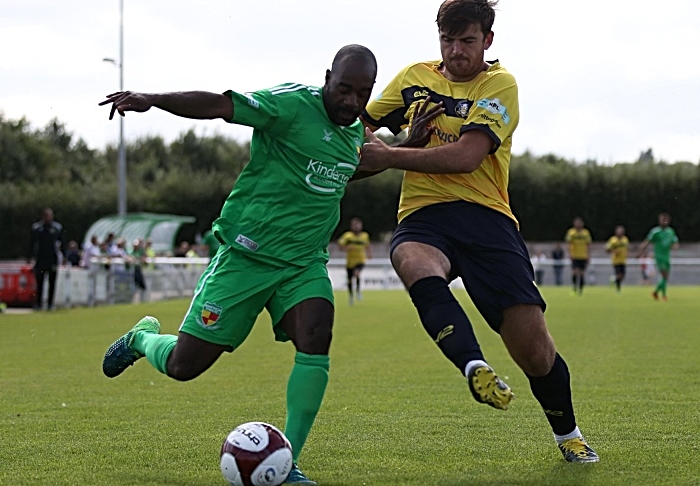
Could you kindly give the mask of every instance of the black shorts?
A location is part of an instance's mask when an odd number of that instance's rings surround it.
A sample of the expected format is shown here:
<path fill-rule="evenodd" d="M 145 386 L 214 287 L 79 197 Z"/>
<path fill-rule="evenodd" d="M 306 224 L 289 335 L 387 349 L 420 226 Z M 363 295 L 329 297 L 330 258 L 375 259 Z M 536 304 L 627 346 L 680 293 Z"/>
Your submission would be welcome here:
<path fill-rule="evenodd" d="M 615 273 L 623 276 L 623 278 L 626 274 L 626 265 L 624 264 L 613 265 Z"/>
<path fill-rule="evenodd" d="M 588 260 L 582 259 L 571 259 L 572 269 L 576 269 L 584 271 L 587 269 L 588 264 Z"/>
<path fill-rule="evenodd" d="M 355 271 L 360 271 L 364 268 L 365 264 L 358 264 L 353 267 L 346 267 L 348 280 L 350 280 L 354 275 Z"/>
<path fill-rule="evenodd" d="M 474 304 L 491 328 L 498 332 L 503 319 L 503 310 L 518 304 L 528 304 L 539 305 L 544 312 L 546 305 L 534 281 L 534 274 L 527 249 L 514 221 L 506 215 L 481 205 L 462 201 L 429 205 L 411 214 L 399 224 L 392 238 L 390 253 L 400 244 L 406 242 L 417 242 L 433 246 L 446 255 L 450 262 L 452 271 L 450 281 L 459 276 Z"/>

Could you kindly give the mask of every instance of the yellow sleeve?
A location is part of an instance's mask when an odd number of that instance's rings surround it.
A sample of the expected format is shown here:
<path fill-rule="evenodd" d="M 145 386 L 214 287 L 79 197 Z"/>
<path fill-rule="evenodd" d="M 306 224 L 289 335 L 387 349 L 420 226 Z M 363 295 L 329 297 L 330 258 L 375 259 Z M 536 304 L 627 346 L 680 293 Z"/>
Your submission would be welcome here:
<path fill-rule="evenodd" d="M 510 73 L 502 72 L 490 78 L 479 93 L 479 98 L 472 107 L 461 129 L 460 134 L 470 130 L 480 130 L 486 133 L 495 143 L 490 153 L 494 153 L 507 138 L 511 137 L 519 122 L 518 88 L 514 78 Z"/>
<path fill-rule="evenodd" d="M 392 131 L 395 135 L 399 133 L 404 129 L 408 127 L 409 121 L 407 117 L 407 111 L 410 105 L 405 104 L 402 92 L 404 79 L 412 65 L 409 65 L 400 71 L 389 83 L 367 106 L 362 116 L 369 123 L 377 127 L 385 127 Z"/>
<path fill-rule="evenodd" d="M 349 237 L 349 232 L 344 232 L 340 237 L 337 242 L 339 246 L 345 246 Z"/>

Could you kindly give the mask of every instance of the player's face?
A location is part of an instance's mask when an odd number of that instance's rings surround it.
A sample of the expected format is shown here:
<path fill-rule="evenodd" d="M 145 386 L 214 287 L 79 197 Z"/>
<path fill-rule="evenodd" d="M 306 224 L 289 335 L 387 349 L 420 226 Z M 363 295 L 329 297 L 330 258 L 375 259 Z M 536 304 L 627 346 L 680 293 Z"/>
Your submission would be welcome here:
<path fill-rule="evenodd" d="M 670 217 L 667 215 L 660 215 L 658 219 L 659 226 L 663 227 L 664 228 L 670 225 Z"/>
<path fill-rule="evenodd" d="M 323 102 L 329 117 L 334 124 L 345 126 L 352 125 L 365 108 L 368 102 L 375 82 L 376 68 L 370 63 L 350 58 L 338 62 L 335 69 L 326 71 L 326 80 L 323 91 Z"/>
<path fill-rule="evenodd" d="M 621 237 L 624 236 L 625 232 L 625 230 L 624 226 L 617 226 L 615 230 L 615 234 L 617 237 Z"/>
<path fill-rule="evenodd" d="M 440 48 L 444 65 L 443 73 L 448 80 L 458 82 L 469 81 L 478 75 L 484 68 L 484 51 L 489 48 L 493 40 L 493 32 L 484 35 L 479 24 L 471 24 L 460 35 L 453 35 L 441 30 L 439 31 L 440 39 Z"/>
<path fill-rule="evenodd" d="M 573 220 L 573 227 L 578 230 L 582 229 L 584 226 L 584 222 L 582 219 L 578 218 L 577 218 Z"/>
<path fill-rule="evenodd" d="M 361 232 L 363 228 L 363 224 L 361 221 L 357 220 L 353 220 L 351 224 L 351 230 L 356 233 L 360 233 Z"/>

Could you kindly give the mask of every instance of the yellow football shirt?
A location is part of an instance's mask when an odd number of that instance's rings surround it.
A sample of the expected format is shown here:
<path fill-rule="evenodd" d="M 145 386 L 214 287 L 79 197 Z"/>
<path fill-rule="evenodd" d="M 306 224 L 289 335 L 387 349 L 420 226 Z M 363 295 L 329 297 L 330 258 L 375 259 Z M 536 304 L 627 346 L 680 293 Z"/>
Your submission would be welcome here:
<path fill-rule="evenodd" d="M 519 122 L 518 91 L 514 77 L 496 61 L 469 82 L 451 82 L 438 71 L 443 61 L 429 61 L 412 64 L 401 70 L 380 94 L 368 104 L 362 118 L 376 127 L 388 127 L 395 135 L 408 127 L 418 104 L 429 96 L 434 104 L 443 100 L 445 112 L 432 122 L 437 127 L 427 147 L 433 147 L 457 141 L 462 133 L 471 130 L 479 130 L 487 134 L 493 141 L 493 148 L 476 171 L 471 173 L 457 174 L 429 174 L 406 171 L 402 185 L 398 216 L 399 221 L 420 208 L 437 203 L 462 200 L 483 205 L 498 211 L 517 221 L 510 208 L 508 192 L 509 168 L 513 133 Z"/>
<path fill-rule="evenodd" d="M 370 238 L 368 233 L 363 231 L 358 234 L 356 234 L 351 231 L 346 231 L 338 240 L 338 244 L 346 248 L 347 255 L 346 266 L 348 268 L 353 268 L 360 264 L 365 264 L 367 256 L 366 250 L 370 243 Z"/>
<path fill-rule="evenodd" d="M 611 263 L 614 265 L 625 265 L 627 259 L 629 247 L 629 241 L 627 237 L 623 236 L 619 238 L 616 236 L 612 236 L 606 243 L 606 250 L 610 252 L 611 258 Z"/>
<path fill-rule="evenodd" d="M 587 260 L 589 257 L 589 246 L 592 240 L 589 230 L 584 228 L 579 231 L 574 228 L 570 228 L 566 233 L 565 240 L 569 245 L 569 258 L 577 260 Z"/>

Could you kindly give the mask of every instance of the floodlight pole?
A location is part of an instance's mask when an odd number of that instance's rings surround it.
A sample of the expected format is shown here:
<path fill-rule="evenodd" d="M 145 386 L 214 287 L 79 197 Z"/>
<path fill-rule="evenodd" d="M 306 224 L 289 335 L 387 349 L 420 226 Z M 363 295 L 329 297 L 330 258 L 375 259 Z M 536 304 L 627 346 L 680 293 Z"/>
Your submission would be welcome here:
<path fill-rule="evenodd" d="M 119 115 L 120 125 L 120 130 L 118 154 L 118 215 L 125 216 L 127 212 L 127 182 L 126 173 L 127 169 L 126 164 L 126 148 L 124 144 L 124 117 Z M 119 90 L 123 91 L 124 48 L 123 37 L 123 0 L 120 0 L 119 4 L 120 10 L 120 28 L 119 32 L 120 54 L 118 68 L 119 66 Z"/>

